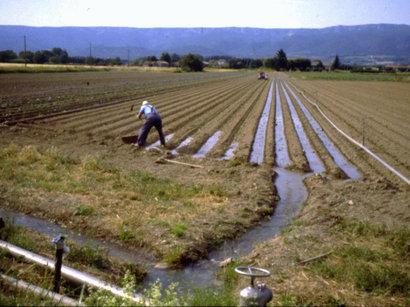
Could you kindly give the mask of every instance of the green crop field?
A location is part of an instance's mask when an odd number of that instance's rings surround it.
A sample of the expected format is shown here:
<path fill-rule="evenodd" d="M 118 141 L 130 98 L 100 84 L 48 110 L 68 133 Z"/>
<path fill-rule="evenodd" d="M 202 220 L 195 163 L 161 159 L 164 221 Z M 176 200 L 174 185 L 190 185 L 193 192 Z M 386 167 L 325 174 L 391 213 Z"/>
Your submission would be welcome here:
<path fill-rule="evenodd" d="M 385 81 L 406 82 L 410 82 L 410 73 L 355 73 L 347 71 L 343 71 L 329 72 L 326 71 L 322 72 L 288 72 L 289 76 L 305 80 L 334 80 L 357 81 Z"/>

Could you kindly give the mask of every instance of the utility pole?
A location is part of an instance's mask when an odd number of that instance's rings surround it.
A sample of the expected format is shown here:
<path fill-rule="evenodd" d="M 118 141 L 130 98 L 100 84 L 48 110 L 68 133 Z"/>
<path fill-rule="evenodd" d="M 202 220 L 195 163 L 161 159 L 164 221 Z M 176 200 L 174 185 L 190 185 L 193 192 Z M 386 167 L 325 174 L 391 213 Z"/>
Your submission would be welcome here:
<path fill-rule="evenodd" d="M 89 48 L 89 56 L 91 59 L 92 55 L 92 46 L 90 41 Z"/>
<path fill-rule="evenodd" d="M 127 49 L 127 66 L 131 65 L 130 64 L 130 52 L 128 47 Z"/>
<path fill-rule="evenodd" d="M 26 35 L 24 35 L 24 55 L 25 67 L 27 67 L 27 57 L 26 42 Z"/>

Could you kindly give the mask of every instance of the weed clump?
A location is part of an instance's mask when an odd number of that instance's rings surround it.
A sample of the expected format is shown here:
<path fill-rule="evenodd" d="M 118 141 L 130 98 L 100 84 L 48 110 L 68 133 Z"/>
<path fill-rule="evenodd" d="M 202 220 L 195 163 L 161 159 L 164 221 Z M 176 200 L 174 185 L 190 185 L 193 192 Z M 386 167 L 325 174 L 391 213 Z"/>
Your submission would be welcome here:
<path fill-rule="evenodd" d="M 110 265 L 110 261 L 108 259 L 106 252 L 101 248 L 96 247 L 84 246 L 78 247 L 74 246 L 67 255 L 67 260 L 93 266 L 98 269 L 108 269 Z"/>
<path fill-rule="evenodd" d="M 177 237 L 181 237 L 184 236 L 187 229 L 187 226 L 185 222 L 179 222 L 175 224 L 171 226 L 170 225 L 170 229 L 171 233 Z"/>
<path fill-rule="evenodd" d="M 92 207 L 87 206 L 83 204 L 80 204 L 75 210 L 74 215 L 81 216 L 87 216 L 92 215 L 95 211 L 96 210 Z"/>

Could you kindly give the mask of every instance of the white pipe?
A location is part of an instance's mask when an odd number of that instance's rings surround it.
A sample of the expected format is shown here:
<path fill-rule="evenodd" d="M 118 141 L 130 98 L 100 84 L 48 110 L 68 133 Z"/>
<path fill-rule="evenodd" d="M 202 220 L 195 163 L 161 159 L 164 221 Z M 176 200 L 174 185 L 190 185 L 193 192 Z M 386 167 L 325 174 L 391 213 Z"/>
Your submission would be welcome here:
<path fill-rule="evenodd" d="M 128 299 L 140 304 L 148 304 L 140 294 L 128 295 L 123 289 L 116 286 L 110 284 L 95 277 L 91 275 L 68 267 L 63 265 L 61 271 L 62 276 L 75 282 L 86 284 L 91 286 L 109 291 L 115 295 Z M 14 255 L 23 257 L 27 260 L 49 268 L 54 270 L 55 264 L 53 260 L 47 258 L 36 254 L 21 248 L 5 241 L 0 240 L 0 248 L 2 248 Z"/>
<path fill-rule="evenodd" d="M 7 284 L 10 286 L 15 287 L 19 289 L 32 292 L 40 296 L 50 298 L 54 302 L 62 304 L 66 306 L 83 306 L 85 305 L 73 299 L 48 290 L 26 282 L 21 280 L 16 279 L 0 273 L 0 278 Z"/>
<path fill-rule="evenodd" d="M 351 142 L 357 146 L 361 148 L 371 156 L 379 162 L 386 168 L 405 182 L 410 185 L 410 180 L 378 156 L 369 149 L 351 137 L 333 123 L 320 108 L 317 104 L 309 99 L 304 93 L 299 90 L 298 90 L 303 96 L 307 101 L 317 108 L 317 109 L 322 115 L 334 128 Z M 291 85 L 296 89 L 297 89 L 295 85 Z"/>

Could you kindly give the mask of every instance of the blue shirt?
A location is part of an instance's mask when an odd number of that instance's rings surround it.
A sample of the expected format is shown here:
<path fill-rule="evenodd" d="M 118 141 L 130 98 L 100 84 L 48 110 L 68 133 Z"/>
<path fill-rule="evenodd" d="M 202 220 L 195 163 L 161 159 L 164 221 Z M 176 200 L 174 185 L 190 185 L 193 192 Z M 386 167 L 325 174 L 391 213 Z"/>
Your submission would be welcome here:
<path fill-rule="evenodd" d="M 140 114 L 144 114 L 145 118 L 149 117 L 150 116 L 155 114 L 158 115 L 158 113 L 156 109 L 151 105 L 149 104 L 148 104 L 141 106 L 140 113 Z"/>

